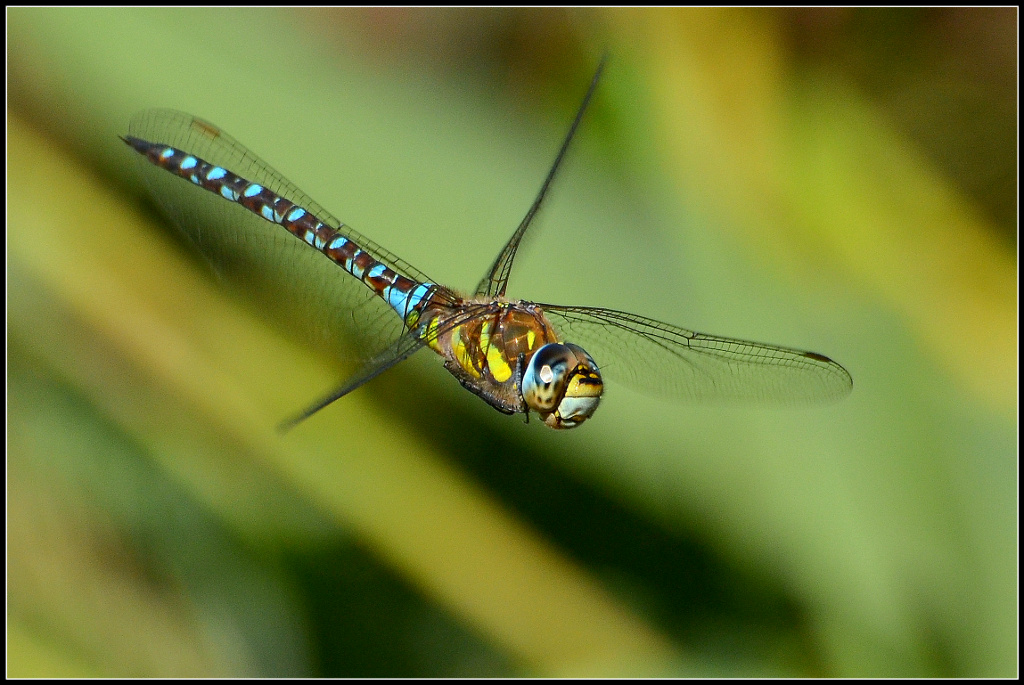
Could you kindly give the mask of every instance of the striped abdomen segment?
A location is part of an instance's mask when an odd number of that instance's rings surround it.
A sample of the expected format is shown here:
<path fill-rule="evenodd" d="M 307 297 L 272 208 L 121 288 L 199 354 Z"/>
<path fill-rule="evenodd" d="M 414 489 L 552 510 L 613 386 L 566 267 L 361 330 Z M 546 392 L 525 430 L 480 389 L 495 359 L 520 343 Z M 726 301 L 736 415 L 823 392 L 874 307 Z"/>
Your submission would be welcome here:
<path fill-rule="evenodd" d="M 163 144 L 153 143 L 128 135 L 123 140 L 155 165 L 245 208 L 268 221 L 280 225 L 298 238 L 321 252 L 347 272 L 361 281 L 388 303 L 409 327 L 415 326 L 423 309 L 438 289 L 434 284 L 417 282 L 398 273 L 376 259 L 354 242 L 340 234 L 336 228 L 323 223 L 309 211 L 259 184 L 251 182 L 222 167 L 212 164 L 186 152 Z"/>

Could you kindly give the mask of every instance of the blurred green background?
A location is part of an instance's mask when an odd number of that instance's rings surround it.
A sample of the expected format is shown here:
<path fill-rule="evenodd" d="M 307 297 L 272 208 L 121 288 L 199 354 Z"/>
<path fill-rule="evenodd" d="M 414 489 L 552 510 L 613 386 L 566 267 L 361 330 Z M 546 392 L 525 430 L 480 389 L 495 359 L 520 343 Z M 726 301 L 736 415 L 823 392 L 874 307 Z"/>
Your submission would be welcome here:
<path fill-rule="evenodd" d="M 1017 659 L 1016 9 L 876 10 L 114 10 L 8 9 L 8 676 L 418 676 L 581 675 L 1015 676 Z M 510 296 L 620 308 L 704 331 L 819 351 L 845 364 L 856 384 L 846 401 L 813 409 L 681 406 L 613 385 L 592 422 L 562 434 L 498 414 L 461 389 L 432 356 L 420 355 L 279 438 L 273 425 L 331 388 L 350 369 L 324 350 L 310 349 L 223 287 L 155 212 L 140 187 L 131 153 L 117 138 L 135 111 L 156 106 L 187 110 L 225 128 L 346 222 L 446 284 L 470 290 L 530 205 L 601 53 L 610 63 L 555 191 L 515 267 Z"/>

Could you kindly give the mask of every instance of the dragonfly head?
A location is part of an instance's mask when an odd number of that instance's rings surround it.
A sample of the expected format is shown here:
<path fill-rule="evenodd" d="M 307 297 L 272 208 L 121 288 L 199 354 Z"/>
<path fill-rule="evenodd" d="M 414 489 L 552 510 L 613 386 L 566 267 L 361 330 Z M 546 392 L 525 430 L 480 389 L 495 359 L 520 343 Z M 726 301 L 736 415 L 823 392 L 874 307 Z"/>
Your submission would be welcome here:
<path fill-rule="evenodd" d="M 532 356 L 523 374 L 522 385 L 523 398 L 530 409 L 539 413 L 545 424 L 552 428 L 565 429 L 575 427 L 590 417 L 598 406 L 603 390 L 603 382 L 595 361 L 581 347 L 571 344 L 550 343 L 539 348 Z"/>

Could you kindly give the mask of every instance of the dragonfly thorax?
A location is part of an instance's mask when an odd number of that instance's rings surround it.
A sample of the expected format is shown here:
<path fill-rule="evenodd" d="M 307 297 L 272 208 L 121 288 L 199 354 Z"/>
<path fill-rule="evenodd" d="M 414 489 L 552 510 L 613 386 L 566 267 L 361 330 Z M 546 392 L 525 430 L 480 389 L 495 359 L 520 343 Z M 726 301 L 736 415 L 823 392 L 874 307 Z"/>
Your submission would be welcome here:
<path fill-rule="evenodd" d="M 445 367 L 467 388 L 498 410 L 508 414 L 537 412 L 546 425 L 555 428 L 572 428 L 593 415 L 603 391 L 603 382 L 593 358 L 577 345 L 562 342 L 540 307 L 536 303 L 480 298 L 460 301 L 428 311 L 428 322 L 421 324 L 428 346 L 445 359 Z"/>
<path fill-rule="evenodd" d="M 603 391 L 603 381 L 594 360 L 581 348 L 573 344 L 550 343 L 537 350 L 530 359 L 523 374 L 522 385 L 523 399 L 529 408 L 539 413 L 547 426 L 554 428 L 573 428 L 592 416 L 598 405 Z"/>

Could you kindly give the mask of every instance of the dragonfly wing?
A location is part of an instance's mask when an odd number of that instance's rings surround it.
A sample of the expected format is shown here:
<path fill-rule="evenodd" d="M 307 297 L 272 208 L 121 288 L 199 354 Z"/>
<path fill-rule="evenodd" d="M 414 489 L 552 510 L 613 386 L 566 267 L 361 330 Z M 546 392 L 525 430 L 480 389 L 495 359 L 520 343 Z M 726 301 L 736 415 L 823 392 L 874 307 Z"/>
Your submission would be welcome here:
<path fill-rule="evenodd" d="M 515 256 L 522 240 L 544 200 L 557 172 L 561 165 L 571 142 L 596 89 L 608 55 L 603 55 L 573 122 L 547 175 L 538 194 L 523 220 L 497 257 L 489 272 L 478 284 L 475 294 L 482 297 L 492 298 L 504 296 Z"/>
<path fill-rule="evenodd" d="M 593 356 L 604 376 L 620 380 L 638 389 L 677 399 L 708 401 L 741 400 L 778 404 L 801 404 L 835 400 L 847 395 L 852 389 L 852 377 L 840 364 L 820 354 L 772 345 L 703 334 L 630 313 L 600 308 L 539 305 L 568 342 L 579 344 Z"/>
<path fill-rule="evenodd" d="M 282 226 L 266 221 L 238 204 L 208 192 L 136 155 L 141 173 L 154 199 L 220 276 L 244 290 L 247 297 L 254 297 L 262 306 L 302 331 L 318 346 L 328 343 L 330 348 L 356 348 L 358 358 L 370 358 L 404 333 L 406 327 L 382 299 L 316 250 L 290 234 Z M 403 260 L 340 222 L 250 150 L 212 124 L 184 113 L 171 110 L 146 110 L 131 120 L 128 134 L 147 141 L 169 145 L 224 168 L 287 199 L 311 213 L 395 271 L 422 282 L 431 280 Z"/>
<path fill-rule="evenodd" d="M 279 424 L 279 431 L 285 432 L 315 413 L 360 387 L 409 357 L 425 346 L 425 342 L 418 330 L 414 329 L 397 339 L 387 348 L 372 358 L 365 361 L 359 369 L 339 387 L 307 408 L 296 416 Z"/>

